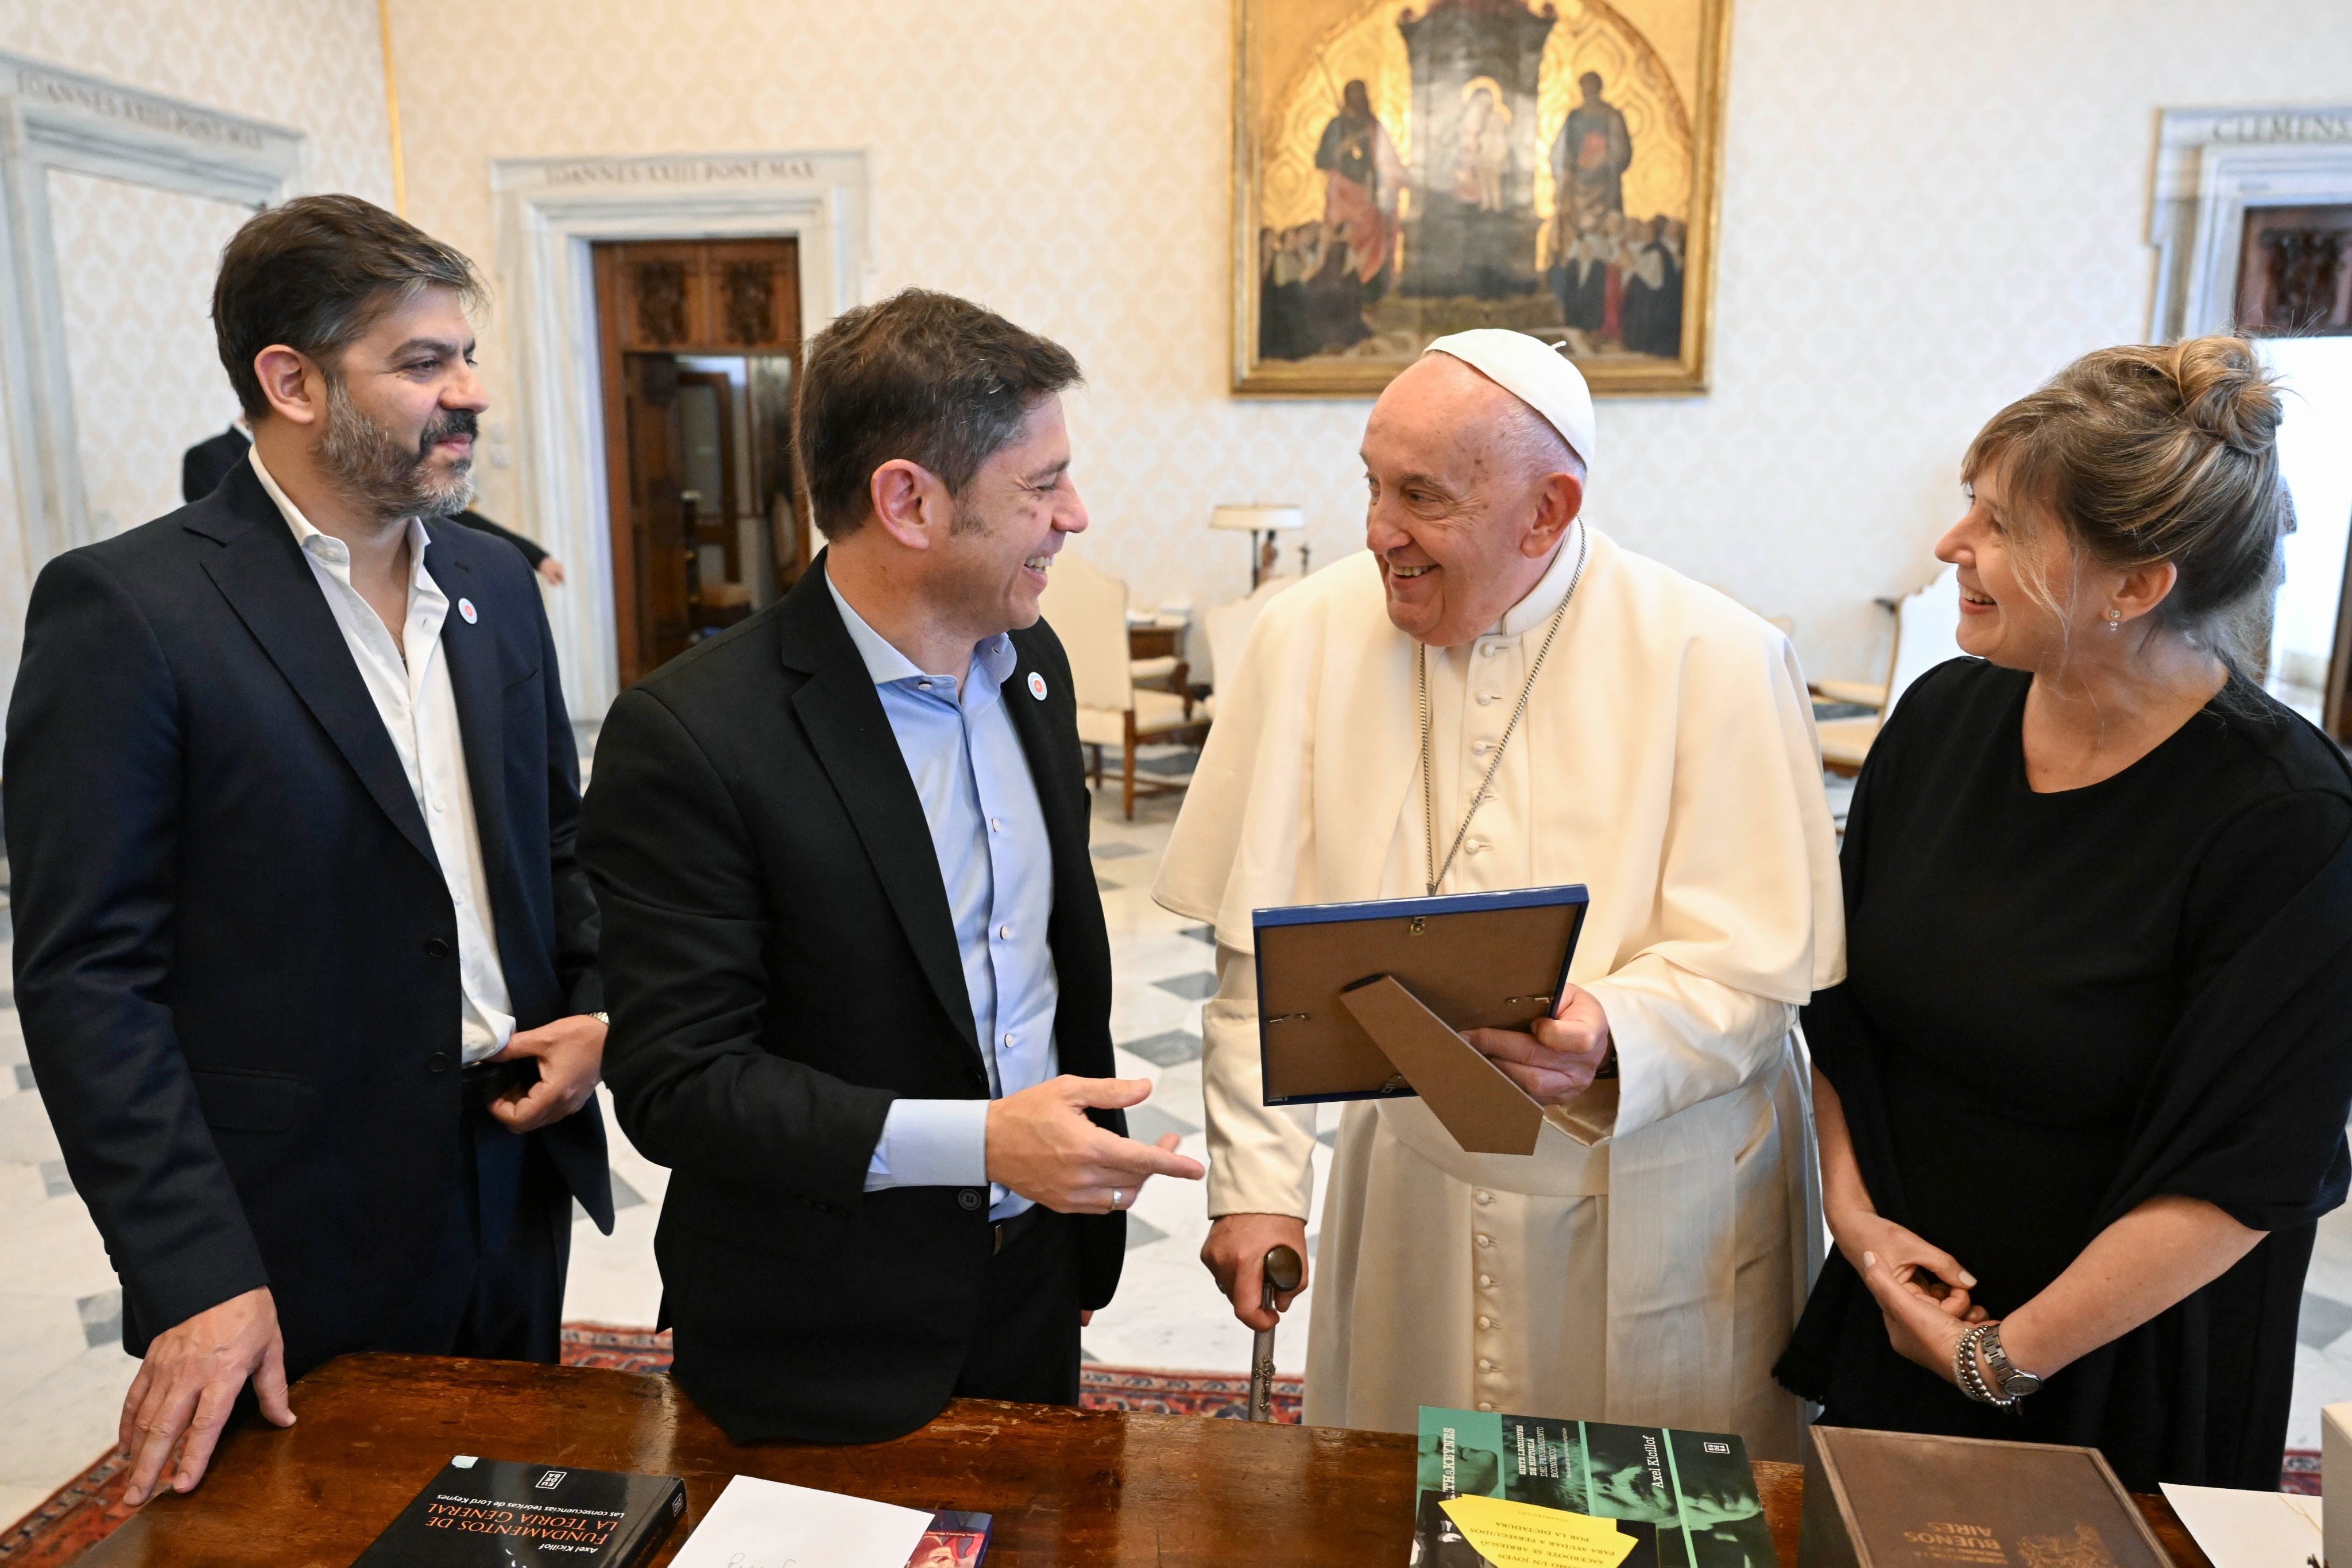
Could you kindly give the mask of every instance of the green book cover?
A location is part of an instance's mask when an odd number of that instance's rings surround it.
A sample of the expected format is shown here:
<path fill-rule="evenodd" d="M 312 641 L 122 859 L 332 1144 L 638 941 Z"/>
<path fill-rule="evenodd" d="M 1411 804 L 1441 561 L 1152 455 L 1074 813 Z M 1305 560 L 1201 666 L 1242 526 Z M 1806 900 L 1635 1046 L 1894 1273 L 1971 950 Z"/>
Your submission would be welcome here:
<path fill-rule="evenodd" d="M 1738 1436 L 1423 1406 L 1419 1416 L 1416 1526 L 1411 1568 L 1484 1568 L 1486 1562 L 1461 1535 L 1439 1505 L 1444 1498 L 1478 1494 L 1614 1520 L 1637 1543 L 1622 1568 L 1773 1568 L 1775 1558 L 1745 1448 Z"/>

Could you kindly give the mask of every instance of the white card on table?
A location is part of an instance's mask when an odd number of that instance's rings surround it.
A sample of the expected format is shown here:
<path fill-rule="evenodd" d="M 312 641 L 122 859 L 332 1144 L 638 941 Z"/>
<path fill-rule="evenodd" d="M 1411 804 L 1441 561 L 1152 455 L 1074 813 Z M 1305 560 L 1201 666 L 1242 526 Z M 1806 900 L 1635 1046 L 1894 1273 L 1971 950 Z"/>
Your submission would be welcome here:
<path fill-rule="evenodd" d="M 2321 1499 L 2284 1493 L 2190 1486 L 2167 1482 L 2160 1489 L 2193 1539 L 2218 1568 L 2303 1568 L 2320 1558 L 2322 1548 Z"/>
<path fill-rule="evenodd" d="M 931 1521 L 931 1513 L 845 1495 L 737 1475 L 730 1482 L 674 1560 L 673 1568 L 905 1568 Z"/>

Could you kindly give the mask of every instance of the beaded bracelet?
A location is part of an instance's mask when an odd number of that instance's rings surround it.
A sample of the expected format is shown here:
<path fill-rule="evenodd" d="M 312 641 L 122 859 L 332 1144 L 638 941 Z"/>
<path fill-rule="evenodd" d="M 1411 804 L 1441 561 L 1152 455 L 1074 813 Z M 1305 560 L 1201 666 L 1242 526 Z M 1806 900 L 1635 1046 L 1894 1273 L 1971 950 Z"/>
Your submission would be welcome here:
<path fill-rule="evenodd" d="M 1993 1325 L 1984 1322 L 1968 1328 L 1956 1343 L 1954 1353 L 1955 1379 L 1962 1393 L 1974 1401 L 1999 1408 L 2013 1410 L 2019 1403 L 2018 1399 L 1997 1395 L 1984 1378 L 1978 1365 L 1978 1347 L 1979 1342 Z"/>

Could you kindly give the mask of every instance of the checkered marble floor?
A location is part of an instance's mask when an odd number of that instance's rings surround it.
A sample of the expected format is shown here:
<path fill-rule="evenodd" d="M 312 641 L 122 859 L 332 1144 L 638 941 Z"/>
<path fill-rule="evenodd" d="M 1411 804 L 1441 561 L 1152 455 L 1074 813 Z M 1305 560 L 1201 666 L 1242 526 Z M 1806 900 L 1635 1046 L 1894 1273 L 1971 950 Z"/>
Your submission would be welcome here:
<path fill-rule="evenodd" d="M 119 1350 L 121 1293 L 97 1231 L 74 1192 L 32 1080 L 10 994 L 0 989 L 0 1524 L 28 1511 L 111 1444 L 121 1399 L 137 1365 Z M 1097 806 L 1093 852 L 1111 936 L 1116 978 L 1113 1020 L 1121 1072 L 1155 1081 L 1154 1096 L 1131 1117 L 1139 1134 L 1179 1133 L 1183 1152 L 1205 1160 L 1200 1073 L 1200 1003 L 1213 988 L 1213 948 L 1204 929 L 1159 910 L 1148 894 L 1181 795 L 1145 796 L 1125 821 L 1111 789 Z M 1118 1296 L 1085 1333 L 1085 1354 L 1100 1362 L 1177 1369 L 1237 1371 L 1246 1366 L 1251 1343 L 1196 1259 L 1208 1222 L 1201 1186 L 1160 1179 L 1143 1190 L 1130 1223 L 1129 1255 Z M 618 1324 L 651 1324 L 660 1295 L 651 1241 L 667 1176 L 615 1134 L 613 1161 L 618 1224 L 609 1239 L 577 1222 L 565 1316 Z M 2303 1303 L 2290 1447 L 2317 1448 L 2320 1405 L 2352 1398 L 2352 1208 L 2324 1219 Z M 1286 1320 L 1276 1344 L 1282 1370 L 1301 1371 L 1314 1293 L 1310 1289 Z M 1328 1107 L 1318 1164 L 1318 1207 L 1337 1115 Z M 0 908 L 0 955 L 7 948 L 5 908 Z"/>

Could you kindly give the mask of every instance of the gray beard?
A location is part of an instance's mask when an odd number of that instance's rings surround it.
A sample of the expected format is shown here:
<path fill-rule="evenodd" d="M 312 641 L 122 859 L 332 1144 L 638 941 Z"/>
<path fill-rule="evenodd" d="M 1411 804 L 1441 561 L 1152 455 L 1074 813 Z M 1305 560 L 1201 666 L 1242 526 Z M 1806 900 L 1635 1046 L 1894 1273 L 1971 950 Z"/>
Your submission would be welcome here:
<path fill-rule="evenodd" d="M 316 456 L 320 470 L 346 500 L 383 520 L 446 517 L 465 510 L 475 494 L 470 455 L 444 479 L 433 473 L 424 451 L 404 447 L 393 434 L 357 409 L 340 377 L 329 379 L 328 424 Z"/>

